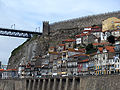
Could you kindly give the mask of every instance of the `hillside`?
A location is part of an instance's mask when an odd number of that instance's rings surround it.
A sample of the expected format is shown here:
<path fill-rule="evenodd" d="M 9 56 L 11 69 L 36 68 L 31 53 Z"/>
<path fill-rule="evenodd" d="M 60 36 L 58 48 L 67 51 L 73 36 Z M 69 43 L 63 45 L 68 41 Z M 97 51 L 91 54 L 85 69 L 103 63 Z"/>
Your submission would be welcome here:
<path fill-rule="evenodd" d="M 13 51 L 10 58 L 9 59 L 8 66 L 9 64 L 8 68 L 17 68 L 19 64 L 22 60 L 28 61 L 32 59 L 33 57 L 37 56 L 41 56 L 47 54 L 48 50 L 48 47 L 52 46 L 56 46 L 55 45 L 60 43 L 63 39 L 70 38 L 74 38 L 75 35 L 81 32 L 82 28 L 85 27 L 95 25 L 99 25 L 103 22 L 102 21 L 110 17 L 115 17 L 120 18 L 120 11 L 116 12 L 114 12 L 103 14 L 96 15 L 90 16 L 74 19 L 63 21 L 51 24 L 48 24 L 47 27 L 49 26 L 49 28 L 43 27 L 44 28 L 42 29 L 47 31 L 48 28 L 49 30 L 49 34 L 48 36 L 44 35 L 45 32 L 43 30 L 43 34 L 42 36 L 35 36 L 29 40 L 28 40 L 23 44 L 17 48 Z"/>

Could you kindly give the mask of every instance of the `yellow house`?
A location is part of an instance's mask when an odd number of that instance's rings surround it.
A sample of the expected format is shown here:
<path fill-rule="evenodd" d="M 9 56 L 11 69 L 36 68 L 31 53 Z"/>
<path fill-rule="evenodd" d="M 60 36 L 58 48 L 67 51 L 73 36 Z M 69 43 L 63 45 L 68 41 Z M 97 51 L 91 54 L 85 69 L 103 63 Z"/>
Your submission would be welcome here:
<path fill-rule="evenodd" d="M 109 30 L 113 30 L 120 29 L 120 19 L 119 19 L 115 17 L 110 17 L 112 18 L 109 18 L 103 21 L 102 24 L 102 31 L 104 32 Z"/>

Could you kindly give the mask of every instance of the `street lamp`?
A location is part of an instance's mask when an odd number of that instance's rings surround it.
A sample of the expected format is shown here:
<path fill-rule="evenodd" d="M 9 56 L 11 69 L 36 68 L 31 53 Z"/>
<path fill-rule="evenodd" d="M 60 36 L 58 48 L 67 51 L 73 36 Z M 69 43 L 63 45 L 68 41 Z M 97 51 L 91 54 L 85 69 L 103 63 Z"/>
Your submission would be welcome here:
<path fill-rule="evenodd" d="M 40 32 L 40 27 L 37 27 L 36 29 L 35 27 L 35 31 L 36 33 L 38 28 L 38 32 Z"/>
<path fill-rule="evenodd" d="M 11 26 L 11 30 L 12 28 L 15 29 L 15 24 L 14 24 L 12 25 Z"/>

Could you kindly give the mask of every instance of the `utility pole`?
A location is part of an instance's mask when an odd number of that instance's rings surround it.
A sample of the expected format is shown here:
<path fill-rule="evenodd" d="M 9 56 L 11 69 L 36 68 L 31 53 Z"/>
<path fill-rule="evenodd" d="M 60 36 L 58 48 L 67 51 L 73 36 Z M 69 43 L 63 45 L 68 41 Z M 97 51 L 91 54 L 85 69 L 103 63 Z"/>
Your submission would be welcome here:
<path fill-rule="evenodd" d="M 15 24 L 14 24 L 12 25 L 11 26 L 11 30 L 12 28 L 15 29 Z"/>
<path fill-rule="evenodd" d="M 15 30 L 15 24 L 13 25 L 14 27 Z"/>
<path fill-rule="evenodd" d="M 35 33 L 37 30 L 37 28 L 35 28 Z"/>
<path fill-rule="evenodd" d="M 39 33 L 40 31 L 40 27 L 38 27 Z"/>

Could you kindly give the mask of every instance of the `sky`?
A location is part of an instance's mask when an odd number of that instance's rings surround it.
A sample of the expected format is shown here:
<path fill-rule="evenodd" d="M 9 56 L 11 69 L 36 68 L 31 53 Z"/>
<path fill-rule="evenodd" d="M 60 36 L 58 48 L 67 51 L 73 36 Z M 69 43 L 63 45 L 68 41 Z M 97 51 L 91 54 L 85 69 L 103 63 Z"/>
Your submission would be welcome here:
<path fill-rule="evenodd" d="M 30 31 L 35 31 L 35 27 L 36 28 L 40 27 L 42 33 L 42 21 L 48 21 L 51 23 L 69 19 L 76 18 L 89 15 L 98 14 L 108 12 L 116 11 L 120 10 L 120 5 L 119 7 L 120 0 L 0 0 L 0 27 L 3 28 L 11 28 L 11 25 L 15 24 L 15 29 Z M 20 38 L 16 38 L 10 37 L 0 36 L 0 62 L 1 60 L 3 64 L 7 64 L 9 58 L 13 49 L 17 47 L 21 44 L 26 41 L 26 39 Z"/>

